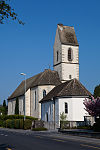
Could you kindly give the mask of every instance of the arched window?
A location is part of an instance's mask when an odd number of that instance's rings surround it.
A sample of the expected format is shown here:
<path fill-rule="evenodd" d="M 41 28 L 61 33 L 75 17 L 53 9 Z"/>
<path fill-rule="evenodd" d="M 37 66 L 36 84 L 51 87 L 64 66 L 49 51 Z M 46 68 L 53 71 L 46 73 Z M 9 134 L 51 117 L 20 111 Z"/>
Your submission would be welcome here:
<path fill-rule="evenodd" d="M 68 61 L 72 61 L 72 49 L 70 47 L 68 50 Z"/>
<path fill-rule="evenodd" d="M 57 50 L 57 61 L 58 63 L 59 52 Z"/>
<path fill-rule="evenodd" d="M 46 95 L 46 90 L 43 90 L 43 99 Z"/>
<path fill-rule="evenodd" d="M 65 103 L 65 113 L 68 113 L 68 103 Z"/>

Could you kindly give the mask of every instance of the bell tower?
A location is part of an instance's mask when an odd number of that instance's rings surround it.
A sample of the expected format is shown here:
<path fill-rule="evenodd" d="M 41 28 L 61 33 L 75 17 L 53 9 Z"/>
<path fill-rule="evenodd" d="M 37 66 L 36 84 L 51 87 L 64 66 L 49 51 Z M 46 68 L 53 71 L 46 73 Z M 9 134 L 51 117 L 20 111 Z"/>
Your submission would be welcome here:
<path fill-rule="evenodd" d="M 54 70 L 58 72 L 59 76 L 61 81 L 64 82 L 68 80 L 70 80 L 74 78 L 78 79 L 79 81 L 79 46 L 76 36 L 74 28 L 75 27 L 65 26 L 62 24 L 58 24 L 57 27 L 55 40 L 54 47 L 54 60 L 53 64 Z"/>

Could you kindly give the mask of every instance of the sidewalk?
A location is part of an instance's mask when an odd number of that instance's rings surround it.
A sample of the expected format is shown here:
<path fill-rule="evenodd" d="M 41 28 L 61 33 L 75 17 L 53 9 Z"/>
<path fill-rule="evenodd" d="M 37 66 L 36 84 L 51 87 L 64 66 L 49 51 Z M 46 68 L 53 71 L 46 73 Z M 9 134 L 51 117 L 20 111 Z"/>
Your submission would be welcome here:
<path fill-rule="evenodd" d="M 62 131 L 60 128 L 58 132 L 69 135 L 81 136 L 86 137 L 96 138 L 100 139 L 100 132 L 94 132 L 93 130 L 79 129 L 63 129 Z"/>

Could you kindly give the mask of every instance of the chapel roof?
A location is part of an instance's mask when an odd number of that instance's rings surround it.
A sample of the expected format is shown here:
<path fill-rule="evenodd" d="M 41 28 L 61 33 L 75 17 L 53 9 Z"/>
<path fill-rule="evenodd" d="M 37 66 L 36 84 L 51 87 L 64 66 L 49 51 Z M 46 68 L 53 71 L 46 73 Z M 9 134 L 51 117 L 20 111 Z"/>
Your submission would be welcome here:
<path fill-rule="evenodd" d="M 44 72 L 42 72 L 30 78 L 26 79 L 26 91 L 30 88 L 37 87 L 35 86 L 48 85 L 53 85 L 57 86 L 57 85 L 61 84 L 61 81 L 60 81 L 58 73 L 55 71 L 50 70 L 52 69 L 45 69 Z M 21 83 L 12 94 L 8 99 L 9 100 L 20 96 L 24 95 L 25 89 L 24 85 L 25 87 L 25 80 L 21 82 Z"/>
<path fill-rule="evenodd" d="M 73 80 L 70 80 L 60 84 L 60 85 L 57 86 L 52 89 L 40 102 L 44 102 L 52 99 L 56 97 L 67 97 L 70 96 L 68 97 L 73 96 L 71 97 L 78 96 L 91 96 L 91 93 L 80 83 L 81 82 L 76 79 L 71 79 Z"/>
<path fill-rule="evenodd" d="M 79 46 L 75 32 L 74 27 L 69 26 L 65 26 L 62 24 L 58 24 L 58 30 L 60 41 L 62 44 L 68 45 Z"/>

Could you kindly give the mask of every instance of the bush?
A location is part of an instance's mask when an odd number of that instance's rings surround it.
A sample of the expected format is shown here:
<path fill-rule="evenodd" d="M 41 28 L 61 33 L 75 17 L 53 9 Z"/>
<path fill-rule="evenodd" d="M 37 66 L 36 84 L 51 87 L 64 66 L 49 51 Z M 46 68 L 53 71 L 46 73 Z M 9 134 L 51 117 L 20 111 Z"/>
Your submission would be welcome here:
<path fill-rule="evenodd" d="M 32 125 L 32 120 L 28 119 L 25 119 L 24 124 L 24 129 L 26 129 L 24 130 L 31 129 Z"/>
<path fill-rule="evenodd" d="M 94 131 L 96 132 L 100 132 L 100 118 L 98 119 L 96 119 L 96 123 L 94 123 L 93 128 Z"/>
<path fill-rule="evenodd" d="M 16 129 L 20 129 L 20 119 L 14 119 L 14 125 L 15 123 L 14 128 Z"/>
<path fill-rule="evenodd" d="M 69 128 L 69 122 L 67 121 L 60 121 L 60 127 L 61 129 L 65 129 Z"/>
<path fill-rule="evenodd" d="M 39 128 L 33 128 L 32 131 L 46 131 L 48 129 L 46 128 L 43 127 Z"/>
<path fill-rule="evenodd" d="M 14 120 L 8 119 L 6 121 L 5 127 L 6 125 L 6 128 L 14 128 Z"/>

